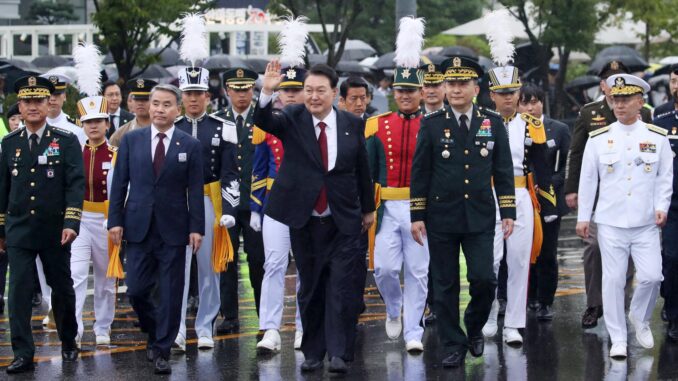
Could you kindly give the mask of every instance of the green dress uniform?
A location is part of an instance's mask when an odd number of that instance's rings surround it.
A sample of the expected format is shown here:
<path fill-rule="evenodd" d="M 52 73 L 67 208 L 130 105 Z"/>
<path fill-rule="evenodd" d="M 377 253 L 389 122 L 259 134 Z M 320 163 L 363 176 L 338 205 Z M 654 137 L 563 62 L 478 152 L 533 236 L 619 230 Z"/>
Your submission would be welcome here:
<path fill-rule="evenodd" d="M 37 254 L 43 263 L 48 285 L 52 288 L 53 312 L 63 350 L 74 350 L 77 325 L 75 314 L 75 296 L 70 269 L 70 245 L 61 246 L 62 229 L 79 230 L 85 187 L 81 147 L 75 135 L 67 131 L 45 124 L 35 135 L 23 127 L 3 137 L 0 158 L 0 237 L 5 239 L 10 264 L 9 313 L 12 346 L 15 356 L 32 361 L 35 350 L 31 329 L 32 287 L 25 287 L 34 283 L 34 265 Z M 19 98 L 39 98 L 45 96 L 37 77 L 26 77 L 17 81 Z M 48 97 L 50 87 L 46 87 Z"/>
<path fill-rule="evenodd" d="M 438 330 L 443 347 L 447 354 L 466 349 L 468 337 L 478 337 L 491 309 L 496 286 L 496 279 L 493 269 L 493 242 L 496 212 L 492 184 L 493 180 L 498 199 L 501 217 L 515 219 L 515 200 L 511 154 L 506 130 L 500 118 L 493 112 L 481 110 L 474 106 L 468 133 L 461 131 L 451 108 L 447 107 L 427 115 L 422 121 L 412 166 L 411 195 L 411 221 L 425 221 L 431 261 L 431 272 L 434 297 L 434 311 L 439 322 Z M 471 299 L 464 316 L 467 334 L 462 330 L 459 320 L 459 258 L 460 244 L 465 256 Z M 491 133 L 481 138 L 476 137 L 482 122 L 488 118 L 491 122 Z M 475 140 L 482 140 L 481 145 L 475 145 Z"/>

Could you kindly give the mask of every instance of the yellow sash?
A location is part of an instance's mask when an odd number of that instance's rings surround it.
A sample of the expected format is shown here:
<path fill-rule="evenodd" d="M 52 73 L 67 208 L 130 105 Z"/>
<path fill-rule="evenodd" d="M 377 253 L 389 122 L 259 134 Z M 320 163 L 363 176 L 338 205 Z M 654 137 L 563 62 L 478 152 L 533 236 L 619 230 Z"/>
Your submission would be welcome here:
<path fill-rule="evenodd" d="M 534 225 L 533 238 L 530 261 L 531 264 L 535 264 L 540 253 L 543 241 L 543 233 L 540 215 L 540 209 L 541 209 L 536 192 L 533 176 L 531 172 L 527 177 L 527 187 L 533 207 Z"/>
<path fill-rule="evenodd" d="M 371 226 L 368 232 L 368 249 L 369 254 L 368 269 L 370 270 L 374 270 L 374 253 L 376 234 L 377 226 L 377 222 L 375 217 L 375 222 Z M 379 208 L 381 204 L 381 186 L 379 183 L 375 183 L 375 205 L 376 203 L 375 213 Z"/>
<path fill-rule="evenodd" d="M 212 262 L 213 271 L 218 273 L 226 271 L 228 264 L 234 260 L 234 254 L 232 245 L 228 231 L 225 227 L 220 226 L 220 219 L 222 214 L 221 193 L 220 181 L 215 181 L 204 186 L 204 194 L 210 198 L 215 215 L 215 220 L 213 224 Z"/>

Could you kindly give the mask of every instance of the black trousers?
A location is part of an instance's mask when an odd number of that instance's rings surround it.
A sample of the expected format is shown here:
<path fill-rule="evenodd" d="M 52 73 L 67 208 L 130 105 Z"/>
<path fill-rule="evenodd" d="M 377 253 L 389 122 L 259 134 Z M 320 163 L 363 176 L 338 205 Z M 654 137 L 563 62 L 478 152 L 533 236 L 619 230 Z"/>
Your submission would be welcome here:
<path fill-rule="evenodd" d="M 365 256 L 361 248 L 361 234 L 347 235 L 340 232 L 331 217 L 320 218 L 312 216 L 307 225 L 300 229 L 290 228 L 291 245 L 300 280 L 298 299 L 303 329 L 303 336 L 301 349 L 307 360 L 323 360 L 326 354 L 330 357 L 340 357 L 347 361 L 353 360 L 357 319 L 363 306 L 363 294 L 367 270 Z"/>
<path fill-rule="evenodd" d="M 438 322 L 437 328 L 441 344 L 445 355 L 468 350 L 468 337 L 476 337 L 482 335 L 481 331 L 488 318 L 494 298 L 497 283 L 493 268 L 493 244 L 494 230 L 484 232 L 460 234 L 435 232 L 430 230 L 427 232 L 431 265 L 431 273 L 434 299 L 433 308 Z M 460 283 L 460 271 L 459 260 L 460 246 L 465 256 L 470 294 L 471 298 L 464 315 L 466 334 L 460 325 L 459 303 Z"/>
<path fill-rule="evenodd" d="M 238 319 L 238 254 L 240 243 L 240 233 L 243 235 L 244 250 L 247 255 L 247 260 L 249 268 L 249 277 L 253 289 L 257 314 L 258 316 L 260 302 L 261 288 L 264 272 L 264 264 L 265 258 L 263 244 L 262 233 L 254 231 L 249 225 L 250 221 L 251 212 L 246 210 L 238 210 L 236 217 L 236 225 L 228 230 L 235 254 L 234 257 L 234 262 L 229 264 L 227 269 L 220 277 L 220 285 L 221 311 L 225 319 Z"/>
<path fill-rule="evenodd" d="M 3 251 L 4 252 L 0 252 L 0 299 L 4 298 L 5 289 L 7 272 L 9 260 L 7 252 Z"/>
<path fill-rule="evenodd" d="M 556 220 L 549 223 L 545 223 L 542 218 L 543 240 L 541 251 L 536 263 L 537 264 L 531 265 L 528 288 L 528 298 L 537 300 L 541 305 L 552 305 L 553 303 L 558 282 L 558 273 L 557 250 L 561 219 L 559 216 Z"/>
<path fill-rule="evenodd" d="M 665 300 L 664 304 L 668 319 L 674 323 L 678 323 L 678 213 L 671 210 L 668 215 L 667 223 L 662 230 L 662 267 L 664 279 L 662 286 L 662 294 Z"/>
<path fill-rule="evenodd" d="M 179 331 L 185 274 L 186 246 L 173 246 L 165 244 L 160 234 L 157 221 L 153 221 L 146 237 L 141 243 L 127 243 L 127 292 L 130 303 L 138 316 L 141 330 L 148 334 L 148 346 L 153 349 L 155 357 L 169 358 L 171 346 Z M 154 286 L 157 286 L 156 292 L 159 300 L 157 306 L 152 297 Z"/>
<path fill-rule="evenodd" d="M 32 359 L 35 351 L 31 328 L 31 318 L 35 260 L 38 255 L 42 261 L 47 284 L 52 288 L 52 309 L 59 337 L 62 343 L 62 348 L 68 350 L 74 349 L 77 330 L 77 323 L 75 315 L 75 296 L 70 268 L 70 245 L 47 248 L 39 251 L 16 247 L 8 247 L 7 252 L 9 257 L 10 273 L 10 283 L 8 301 L 12 348 L 15 356 Z"/>

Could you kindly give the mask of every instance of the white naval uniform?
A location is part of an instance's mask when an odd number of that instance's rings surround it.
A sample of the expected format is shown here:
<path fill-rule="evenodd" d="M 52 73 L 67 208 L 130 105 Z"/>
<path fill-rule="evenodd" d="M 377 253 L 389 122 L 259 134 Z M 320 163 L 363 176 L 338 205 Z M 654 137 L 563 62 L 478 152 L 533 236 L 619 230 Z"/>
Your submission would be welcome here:
<path fill-rule="evenodd" d="M 93 328 L 95 335 L 109 335 L 115 312 L 116 286 L 116 279 L 106 277 L 109 262 L 108 243 L 108 232 L 105 226 L 106 216 L 102 213 L 97 213 L 83 210 L 79 234 L 73 242 L 71 248 L 71 274 L 76 300 L 76 317 L 78 325 L 78 338 L 83 338 L 84 326 L 82 317 L 84 304 L 87 294 L 87 289 L 90 260 L 93 268 L 94 285 L 93 304 L 96 319 Z M 113 167 L 112 164 L 106 176 L 107 191 L 110 195 L 110 186 L 112 182 Z"/>
<path fill-rule="evenodd" d="M 259 330 L 266 330 L 270 329 L 279 330 L 281 325 L 284 303 L 285 275 L 289 264 L 289 253 L 291 248 L 290 235 L 288 226 L 264 214 L 262 229 L 262 233 L 265 257 L 264 269 L 265 273 L 262 279 L 259 319 Z M 303 331 L 301 321 L 298 297 L 296 303 L 295 323 L 297 331 Z M 296 276 L 296 295 L 299 289 L 299 277 Z"/>
<path fill-rule="evenodd" d="M 504 246 L 506 246 L 506 260 L 508 273 L 507 284 L 507 303 L 503 326 L 513 328 L 524 328 L 526 323 L 526 310 L 531 251 L 533 242 L 534 220 L 532 200 L 526 187 L 515 188 L 516 204 L 516 218 L 512 233 L 507 240 L 503 239 L 502 221 L 499 212 L 499 207 L 495 206 L 497 210 L 494 241 L 494 273 L 498 277 L 500 263 L 504 255 Z M 524 165 L 526 137 L 525 138 L 526 122 L 520 117 L 519 113 L 507 125 L 512 159 L 514 176 L 525 176 L 523 165 Z M 496 320 L 498 312 L 498 304 L 495 299 L 490 318 Z"/>
<path fill-rule="evenodd" d="M 655 126 L 647 125 L 640 120 L 631 125 L 624 125 L 619 122 L 612 123 L 607 129 L 596 131 L 588 140 L 584 153 L 578 192 L 579 201 L 578 222 L 591 221 L 598 183 L 599 189 L 594 220 L 598 226 L 598 235 L 603 267 L 602 290 L 604 317 L 612 343 L 627 343 L 627 330 L 624 312 L 624 289 L 629 256 L 633 259 L 636 270 L 637 283 L 630 306 L 630 312 L 638 322 L 648 322 L 654 309 L 662 277 L 660 230 L 655 224 L 655 211 L 668 212 L 672 193 L 673 159 L 669 141 L 665 135 L 651 130 Z"/>
<path fill-rule="evenodd" d="M 386 306 L 387 315 L 391 320 L 399 317 L 403 309 L 403 337 L 406 342 L 413 340 L 421 341 L 424 330 L 420 323 L 425 309 L 428 283 L 429 254 L 427 241 L 424 239 L 424 246 L 418 244 L 414 239 L 411 232 L 410 207 L 410 199 L 405 200 L 389 200 L 383 201 L 384 213 L 375 239 L 374 266 L 374 275 L 377 286 Z M 400 281 L 400 270 L 404 268 L 404 293 L 401 288 Z"/>
<path fill-rule="evenodd" d="M 73 133 L 77 137 L 82 149 L 85 146 L 87 139 L 83 129 L 68 121 L 66 115 L 63 111 L 54 119 L 48 117 L 47 122 L 49 125 L 67 130 Z M 47 305 L 50 311 L 52 307 L 51 300 L 51 287 L 47 284 L 41 260 L 40 260 L 39 255 L 36 259 L 36 263 L 39 283 L 41 288 L 43 300 Z"/>

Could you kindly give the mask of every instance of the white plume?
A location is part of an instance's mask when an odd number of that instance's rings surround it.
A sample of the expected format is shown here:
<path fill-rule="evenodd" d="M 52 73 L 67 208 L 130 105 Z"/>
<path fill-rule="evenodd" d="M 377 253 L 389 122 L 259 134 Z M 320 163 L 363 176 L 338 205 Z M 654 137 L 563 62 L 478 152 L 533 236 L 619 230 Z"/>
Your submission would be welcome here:
<path fill-rule="evenodd" d="M 304 66 L 304 58 L 306 53 L 305 48 L 309 32 L 307 22 L 310 20 L 304 16 L 299 16 L 296 18 L 289 16 L 284 18 L 283 28 L 278 37 L 278 45 L 280 52 L 280 61 L 283 66 Z"/>
<path fill-rule="evenodd" d="M 209 57 L 208 35 L 207 33 L 204 15 L 197 13 L 186 13 L 181 21 L 182 27 L 182 31 L 180 51 L 180 58 L 194 67 L 198 61 L 204 60 Z"/>
<path fill-rule="evenodd" d="M 96 96 L 100 94 L 101 88 L 101 66 L 103 58 L 100 53 L 96 45 L 85 43 L 81 43 L 76 46 L 73 51 L 73 57 L 77 74 L 77 86 L 80 92 L 90 96 Z"/>
<path fill-rule="evenodd" d="M 487 14 L 484 18 L 486 29 L 486 34 L 490 47 L 492 59 L 498 66 L 505 66 L 513 61 L 515 52 L 515 48 L 513 43 L 514 35 L 511 30 L 511 16 L 506 9 L 498 9 Z"/>
<path fill-rule="evenodd" d="M 398 67 L 415 68 L 419 67 L 421 52 L 423 47 L 424 41 L 425 22 L 424 18 L 416 18 L 409 16 L 400 19 L 399 24 L 399 30 L 396 41 L 396 48 L 394 61 Z"/>

